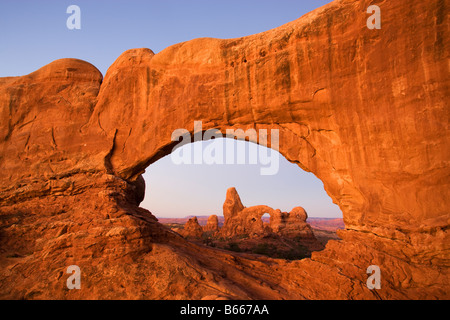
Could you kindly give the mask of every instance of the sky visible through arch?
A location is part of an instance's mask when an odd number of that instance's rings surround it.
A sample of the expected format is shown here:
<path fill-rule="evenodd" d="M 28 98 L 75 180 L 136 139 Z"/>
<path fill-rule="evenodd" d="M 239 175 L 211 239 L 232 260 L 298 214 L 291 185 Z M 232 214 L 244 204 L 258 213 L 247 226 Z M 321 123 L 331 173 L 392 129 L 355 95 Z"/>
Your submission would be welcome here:
<path fill-rule="evenodd" d="M 108 67 L 127 49 L 147 47 L 157 53 L 171 45 L 201 37 L 236 38 L 262 32 L 285 24 L 331 1 L 328 0 L 162 0 L 158 1 L 134 0 L 85 0 L 81 1 L 27 0 L 1 0 L 0 5 L 0 77 L 26 75 L 55 60 L 63 58 L 78 58 L 92 63 L 105 75 Z M 145 176 L 148 194 L 142 206 L 147 208 L 159 217 L 183 217 L 189 215 L 221 214 L 227 188 L 236 187 L 245 206 L 264 204 L 287 212 L 296 206 L 303 206 L 312 217 L 341 217 L 342 213 L 326 194 L 322 184 L 313 174 L 306 173 L 280 155 L 279 173 L 273 176 L 260 176 L 260 166 L 226 165 L 212 166 L 174 165 L 170 157 L 166 157 L 149 167 Z M 81 30 L 68 30 L 66 23 L 69 16 L 66 11 L 70 5 L 79 5 L 81 12 Z"/>
<path fill-rule="evenodd" d="M 213 214 L 222 215 L 222 207 L 225 200 L 227 189 L 234 186 L 237 190 L 245 207 L 264 205 L 287 212 L 298 206 L 304 207 L 310 217 L 335 218 L 342 218 L 342 213 L 337 205 L 333 204 L 331 199 L 326 193 L 322 182 L 311 173 L 307 173 L 295 164 L 289 162 L 279 153 L 270 149 L 244 141 L 234 141 L 228 138 L 185 145 L 181 150 L 190 148 L 191 158 L 191 164 L 179 164 L 169 155 L 149 166 L 144 176 L 146 183 L 146 197 L 141 206 L 147 208 L 158 217 L 182 218 L 188 216 L 207 216 Z M 194 164 L 195 152 L 194 144 L 201 145 L 203 151 L 207 150 L 208 145 L 218 143 L 223 139 L 232 144 L 235 151 L 234 164 L 229 164 L 223 159 L 224 164 Z M 272 163 L 278 164 L 277 173 L 273 175 L 261 175 L 261 168 L 270 166 L 274 156 L 278 159 Z M 250 164 L 249 156 L 251 144 L 257 151 L 257 164 Z M 242 147 L 246 159 L 245 164 L 237 164 L 238 146 Z M 225 153 L 226 147 L 220 147 Z"/>

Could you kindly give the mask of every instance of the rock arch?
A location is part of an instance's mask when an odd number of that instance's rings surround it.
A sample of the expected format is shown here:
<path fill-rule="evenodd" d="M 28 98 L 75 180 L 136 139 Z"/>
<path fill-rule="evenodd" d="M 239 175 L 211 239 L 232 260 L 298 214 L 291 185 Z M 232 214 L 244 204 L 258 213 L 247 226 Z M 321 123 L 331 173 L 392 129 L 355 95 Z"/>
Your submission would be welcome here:
<path fill-rule="evenodd" d="M 27 76 L 0 79 L 0 195 L 2 261 L 2 274 L 1 297 L 46 297 L 77 298 L 77 293 L 63 292 L 55 275 L 67 265 L 94 259 L 98 263 L 84 266 L 94 298 L 122 297 L 175 298 L 181 294 L 164 274 L 145 276 L 134 261 L 158 264 L 158 255 L 175 260 L 189 271 L 188 255 L 194 256 L 204 274 L 218 274 L 219 266 L 208 258 L 227 262 L 230 256 L 211 250 L 201 251 L 160 226 L 151 214 L 137 207 L 143 196 L 144 186 L 141 175 L 147 167 L 172 151 L 171 133 L 178 128 L 191 128 L 194 121 L 202 119 L 205 129 L 229 129 L 265 128 L 280 130 L 280 151 L 285 157 L 321 179 L 327 192 L 342 210 L 347 228 L 341 235 L 343 241 L 329 243 L 325 251 L 295 265 L 278 262 L 279 266 L 272 276 L 279 280 L 276 291 L 267 291 L 231 266 L 227 270 L 228 281 L 220 282 L 221 294 L 241 298 L 448 298 L 448 142 L 448 31 L 444 22 L 446 9 L 436 0 L 424 3 L 404 1 L 383 4 L 383 28 L 375 31 L 366 28 L 365 1 L 341 1 L 333 2 L 277 29 L 239 39 L 198 39 L 172 46 L 156 55 L 148 49 L 133 49 L 122 54 L 103 78 L 96 68 L 85 62 L 72 59 L 58 60 Z M 123 264 L 114 265 L 126 286 L 132 286 L 134 278 L 143 279 L 141 294 L 132 295 L 125 290 L 111 291 L 112 276 L 96 277 L 112 258 L 130 260 L 131 270 L 124 271 Z M 176 276 L 185 298 L 196 298 L 219 293 L 211 289 L 194 290 L 194 283 L 202 283 L 192 272 L 192 280 Z M 386 282 L 376 294 L 365 287 L 367 265 L 381 265 Z M 412 10 L 425 13 L 416 17 L 414 34 L 401 17 Z M 46 284 L 33 282 L 32 270 L 41 269 L 52 281 Z M 239 260 L 253 270 L 269 270 L 264 263 Z M 149 290 L 156 281 L 172 284 L 167 291 Z M 166 271 L 173 267 L 158 265 Z"/>
<path fill-rule="evenodd" d="M 230 239 L 243 237 L 250 238 L 259 238 L 276 235 L 285 238 L 295 239 L 300 243 L 307 246 L 308 250 L 315 251 L 323 250 L 323 246 L 318 242 L 310 226 L 307 222 L 308 215 L 302 207 L 293 208 L 289 213 L 263 205 L 248 207 L 243 207 L 239 194 L 235 188 L 229 188 L 227 191 L 226 199 L 223 206 L 224 224 L 220 231 L 222 237 Z M 262 221 L 262 217 L 266 214 L 270 216 L 270 222 L 266 223 Z"/>

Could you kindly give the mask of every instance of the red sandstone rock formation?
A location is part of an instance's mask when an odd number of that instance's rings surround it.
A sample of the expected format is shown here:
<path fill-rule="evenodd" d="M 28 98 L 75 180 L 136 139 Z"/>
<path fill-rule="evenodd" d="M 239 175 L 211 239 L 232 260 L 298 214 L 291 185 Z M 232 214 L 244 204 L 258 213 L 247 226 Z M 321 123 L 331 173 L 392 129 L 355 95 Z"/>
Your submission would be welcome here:
<path fill-rule="evenodd" d="M 211 296 L 242 299 L 360 299 L 449 298 L 449 153 L 448 142 L 449 50 L 448 9 L 444 0 L 381 2 L 382 30 L 369 30 L 366 26 L 368 1 L 337 0 L 290 23 L 270 31 L 239 39 L 199 39 L 175 45 L 155 55 L 148 49 L 129 50 L 120 56 L 104 77 L 89 63 L 71 59 L 58 60 L 27 76 L 0 79 L 0 285 L 0 298 L 55 299 L 199 299 Z M 144 184 L 141 175 L 146 167 L 172 151 L 171 133 L 176 129 L 185 128 L 192 131 L 195 120 L 203 120 L 203 129 L 263 128 L 280 130 L 280 151 L 288 160 L 313 173 L 324 182 L 325 189 L 342 210 L 347 230 L 339 232 L 342 241 L 330 241 L 324 251 L 313 254 L 311 259 L 291 262 L 261 258 L 247 258 L 191 244 L 158 223 L 151 213 L 138 207 L 143 197 Z M 67 266 L 80 265 L 84 290 L 66 290 Z M 382 270 L 382 290 L 372 291 L 366 287 L 366 268 L 377 264 Z"/>
<path fill-rule="evenodd" d="M 312 230 L 310 226 L 307 222 L 308 217 L 306 211 L 301 207 L 296 207 L 289 213 L 277 211 L 271 219 L 270 226 L 273 232 L 277 233 L 285 237 L 289 237 L 314 238 Z"/>
<path fill-rule="evenodd" d="M 229 188 L 227 191 L 225 201 L 223 205 L 223 213 L 225 220 L 225 224 L 227 224 L 227 221 L 235 217 L 245 208 L 241 201 L 240 197 L 235 188 Z"/>
<path fill-rule="evenodd" d="M 207 223 L 203 228 L 204 232 L 207 232 L 214 233 L 219 231 L 219 221 L 217 216 L 216 215 L 212 215 L 208 218 Z"/>
<path fill-rule="evenodd" d="M 197 217 L 193 217 L 184 225 L 184 229 L 179 233 L 186 238 L 193 238 L 198 239 L 202 237 L 203 233 L 203 228 L 199 225 Z"/>
<path fill-rule="evenodd" d="M 306 211 L 300 207 L 294 208 L 290 213 L 282 212 L 264 205 L 251 207 L 244 207 L 237 191 L 235 188 L 230 188 L 227 192 L 227 197 L 223 206 L 223 212 L 225 220 L 224 225 L 219 233 L 225 238 L 231 238 L 243 236 L 249 236 L 250 238 L 267 236 L 271 234 L 276 234 L 286 238 L 296 238 L 313 251 L 324 249 L 317 240 L 310 226 L 306 221 L 308 217 Z M 270 214 L 270 223 L 266 224 L 262 221 L 262 217 L 266 214 Z"/>

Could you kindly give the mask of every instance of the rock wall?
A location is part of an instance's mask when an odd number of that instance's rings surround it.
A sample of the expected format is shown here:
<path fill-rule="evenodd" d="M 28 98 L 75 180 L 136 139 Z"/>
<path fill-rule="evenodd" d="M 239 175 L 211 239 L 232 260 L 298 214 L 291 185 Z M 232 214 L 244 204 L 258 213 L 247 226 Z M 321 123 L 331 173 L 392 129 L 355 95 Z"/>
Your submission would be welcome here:
<path fill-rule="evenodd" d="M 373 1 L 337 0 L 279 28 L 248 37 L 226 40 L 198 39 L 172 46 L 156 55 L 148 49 L 133 49 L 121 55 L 104 76 L 89 63 L 72 59 L 58 60 L 27 76 L 0 79 L 0 298 L 107 298 L 197 299 L 212 295 L 240 299 L 357 299 L 448 298 L 449 266 L 448 206 L 450 173 L 448 140 L 449 52 L 448 5 L 443 0 L 379 2 L 382 12 L 382 30 L 368 30 L 366 9 Z M 190 244 L 156 222 L 151 213 L 138 207 L 143 198 L 145 187 L 141 175 L 148 166 L 172 151 L 171 134 L 181 127 L 193 132 L 193 121 L 203 121 L 203 129 L 278 129 L 280 134 L 279 150 L 288 160 L 313 173 L 323 181 L 327 192 L 343 211 L 346 230 L 339 233 L 343 241 L 329 243 L 324 251 L 300 262 L 246 259 Z M 83 270 L 84 291 L 68 291 L 65 285 L 65 269 L 73 263 Z M 374 264 L 381 266 L 383 277 L 382 290 L 371 291 L 366 288 L 366 268 Z"/>

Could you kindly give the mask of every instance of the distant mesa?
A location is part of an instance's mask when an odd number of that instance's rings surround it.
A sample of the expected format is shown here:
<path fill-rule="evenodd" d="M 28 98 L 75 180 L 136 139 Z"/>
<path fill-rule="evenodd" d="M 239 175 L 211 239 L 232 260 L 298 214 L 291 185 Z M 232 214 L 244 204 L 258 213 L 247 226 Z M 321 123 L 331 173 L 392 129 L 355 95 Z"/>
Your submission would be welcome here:
<path fill-rule="evenodd" d="M 93 64 L 73 59 L 57 60 L 26 76 L 0 78 L 0 299 L 102 299 L 195 300 L 207 297 L 225 297 L 235 300 L 450 299 L 449 159 L 448 54 L 450 46 L 446 1 L 384 1 L 382 30 L 366 29 L 368 1 L 333 1 L 293 22 L 265 32 L 236 39 L 201 38 L 173 45 L 156 54 L 148 49 L 127 50 L 111 65 L 104 77 Z M 294 263 L 285 262 L 304 256 L 300 243 L 316 243 L 302 208 L 286 213 L 264 206 L 245 208 L 235 188 L 228 190 L 224 208 L 224 225 L 215 232 L 198 228 L 204 222 L 194 218 L 185 229 L 193 235 L 207 237 L 207 247 L 185 239 L 159 223 L 152 213 L 140 207 L 146 191 L 142 175 L 152 164 L 173 151 L 172 133 L 180 128 L 191 128 L 194 121 L 202 121 L 204 130 L 271 129 L 279 130 L 279 153 L 292 163 L 320 178 L 329 197 L 341 208 L 346 228 L 338 233 L 340 240 L 327 242 L 325 251 L 313 252 L 310 258 Z M 82 290 L 66 290 L 67 266 L 78 264 L 82 271 Z M 373 264 L 382 268 L 382 290 L 368 290 L 366 269 Z M 417 12 L 413 26 L 404 23 L 410 12 Z M 269 257 L 245 257 L 248 251 Z M 260 219 L 267 212 L 271 220 Z"/>

